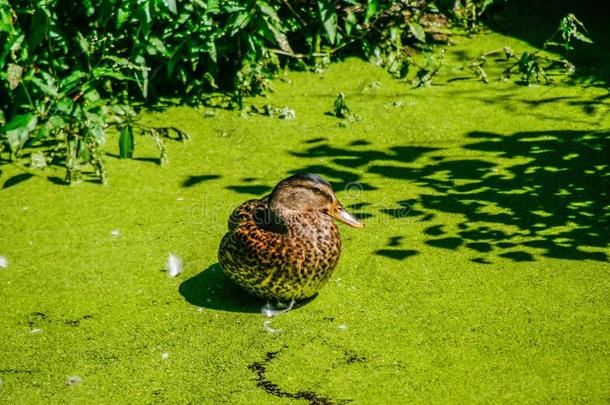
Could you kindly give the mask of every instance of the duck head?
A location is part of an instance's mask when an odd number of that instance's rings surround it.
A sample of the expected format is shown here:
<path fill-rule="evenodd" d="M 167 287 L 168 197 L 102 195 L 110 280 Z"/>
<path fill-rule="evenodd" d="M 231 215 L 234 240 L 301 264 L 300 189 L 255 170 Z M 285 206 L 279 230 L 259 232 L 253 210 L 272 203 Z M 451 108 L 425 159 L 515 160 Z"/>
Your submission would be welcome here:
<path fill-rule="evenodd" d="M 364 224 L 348 212 L 344 208 L 337 199 L 331 184 L 317 175 L 306 173 L 299 173 L 281 181 L 274 189 L 270 195 L 269 200 L 269 206 L 272 212 L 282 217 L 289 217 L 293 215 L 307 213 L 314 214 L 327 215 L 350 226 L 358 228 L 364 227 Z"/>

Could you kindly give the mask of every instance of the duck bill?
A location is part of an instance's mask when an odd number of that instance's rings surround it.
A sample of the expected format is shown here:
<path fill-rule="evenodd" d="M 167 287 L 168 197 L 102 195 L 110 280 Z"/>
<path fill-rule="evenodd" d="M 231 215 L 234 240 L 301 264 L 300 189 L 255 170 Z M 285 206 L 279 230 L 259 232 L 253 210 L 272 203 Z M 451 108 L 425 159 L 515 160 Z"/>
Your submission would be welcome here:
<path fill-rule="evenodd" d="M 342 206 L 339 206 L 333 216 L 337 220 L 346 224 L 352 227 L 359 228 L 363 228 L 364 224 L 351 214 L 345 210 Z"/>

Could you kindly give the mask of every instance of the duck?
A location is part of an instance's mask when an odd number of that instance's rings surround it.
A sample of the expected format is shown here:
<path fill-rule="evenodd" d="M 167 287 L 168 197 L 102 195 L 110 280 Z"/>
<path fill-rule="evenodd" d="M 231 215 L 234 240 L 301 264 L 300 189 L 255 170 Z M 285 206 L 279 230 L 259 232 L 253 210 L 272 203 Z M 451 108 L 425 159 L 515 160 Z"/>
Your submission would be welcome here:
<path fill-rule="evenodd" d="M 335 220 L 352 227 L 361 228 L 365 225 L 344 208 L 337 198 L 331 184 L 318 175 L 309 173 L 297 173 L 279 182 L 269 194 L 261 198 L 245 201 L 232 212 L 228 221 L 228 231 L 221 240 L 218 252 L 218 261 L 227 277 L 251 295 L 268 300 L 274 299 L 280 302 L 295 302 L 313 297 L 328 282 L 338 263 L 341 252 L 341 240 Z"/>

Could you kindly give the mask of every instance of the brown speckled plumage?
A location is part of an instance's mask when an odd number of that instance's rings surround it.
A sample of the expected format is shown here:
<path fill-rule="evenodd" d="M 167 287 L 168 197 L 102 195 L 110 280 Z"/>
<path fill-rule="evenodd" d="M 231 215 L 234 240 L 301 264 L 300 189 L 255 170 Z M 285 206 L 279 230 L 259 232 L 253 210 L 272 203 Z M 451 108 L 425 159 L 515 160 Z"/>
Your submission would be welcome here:
<path fill-rule="evenodd" d="M 229 231 L 222 239 L 218 254 L 219 261 L 224 271 L 232 280 L 251 294 L 265 298 L 272 298 L 283 301 L 304 299 L 315 295 L 329 279 L 339 260 L 341 245 L 338 229 L 333 220 L 337 219 L 356 227 L 362 226 L 356 219 L 346 212 L 336 199 L 329 183 L 314 175 L 298 174 L 279 183 L 271 194 L 259 200 L 246 201 L 233 211 L 229 219 Z"/>

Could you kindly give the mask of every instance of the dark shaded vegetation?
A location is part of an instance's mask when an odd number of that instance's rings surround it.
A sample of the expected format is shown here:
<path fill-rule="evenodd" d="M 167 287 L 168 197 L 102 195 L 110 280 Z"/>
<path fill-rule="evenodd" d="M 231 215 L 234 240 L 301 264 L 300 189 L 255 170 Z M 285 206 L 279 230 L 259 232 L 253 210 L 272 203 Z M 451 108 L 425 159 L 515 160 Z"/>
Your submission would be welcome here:
<path fill-rule="evenodd" d="M 342 179 L 347 178 L 361 185 L 362 191 L 374 189 L 369 173 L 415 184 L 421 189 L 416 198 L 397 201 L 397 207 L 376 207 L 365 201 L 366 194 L 359 195 L 361 202 L 355 206 L 366 208 L 371 216 L 398 219 L 411 216 L 418 221 L 431 222 L 424 232 L 427 245 L 450 250 L 467 249 L 480 256 L 471 260 L 485 264 L 493 254 L 516 261 L 535 261 L 531 252 L 539 252 L 544 256 L 563 259 L 608 261 L 610 218 L 610 132 L 566 131 L 519 132 L 509 135 L 481 132 L 471 132 L 463 149 L 480 152 L 475 158 L 455 158 L 449 149 L 394 146 L 386 150 L 360 150 L 349 147 L 342 148 L 320 143 L 292 154 L 306 159 L 329 158 L 331 165 L 315 167 L 319 173 L 342 186 Z M 401 260 L 413 255 L 416 251 L 399 249 L 403 238 L 399 235 L 390 239 L 386 247 L 374 251 L 378 255 Z M 458 215 L 457 231 L 450 230 L 448 224 L 434 223 L 438 212 Z M 305 165 L 301 170 L 310 170 L 313 166 Z"/>
<path fill-rule="evenodd" d="M 587 36 L 594 42 L 586 46 L 578 46 L 570 52 L 569 60 L 578 67 L 572 75 L 578 84 L 599 86 L 607 89 L 610 85 L 610 38 L 608 26 L 610 19 L 610 2 L 602 0 L 583 0 L 579 1 L 561 0 L 510 0 L 510 6 L 503 8 L 502 12 L 488 14 L 485 24 L 494 31 L 521 39 L 536 47 L 542 47 L 556 29 L 560 19 L 570 13 L 574 13 L 583 23 L 587 30 Z"/>
<path fill-rule="evenodd" d="M 144 127 L 137 119 L 141 106 L 153 106 L 172 96 L 189 104 L 207 104 L 225 107 L 242 107 L 242 96 L 262 93 L 270 89 L 269 79 L 284 67 L 321 70 L 330 60 L 357 54 L 385 67 L 395 76 L 405 77 L 413 63 L 410 52 L 429 48 L 432 43 L 445 42 L 450 34 L 447 15 L 459 24 L 472 27 L 492 0 L 395 2 L 371 0 L 365 2 L 320 0 L 308 2 L 276 1 L 220 1 L 178 2 L 174 0 L 112 1 L 91 0 L 69 4 L 62 1 L 0 1 L 0 153 L 7 153 L 10 160 L 36 158 L 35 169 L 48 164 L 66 167 L 66 184 L 79 181 L 86 165 L 93 168 L 93 178 L 105 184 L 106 176 L 102 148 L 109 128 L 119 132 L 120 158 L 134 158 L 134 134 L 140 133 L 152 137 L 160 150 L 160 164 L 168 161 L 163 138 L 171 138 L 168 129 Z M 183 140 L 189 137 L 179 129 L 173 128 Z M 37 148 L 36 156 L 27 152 Z"/>

